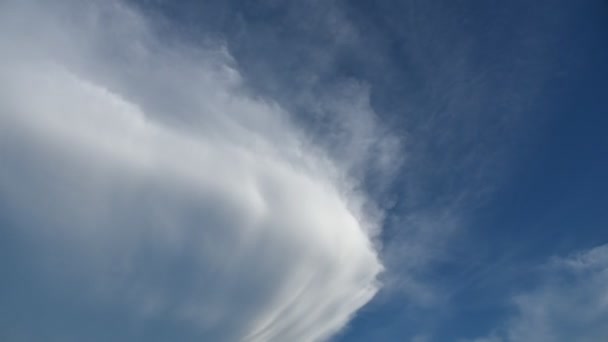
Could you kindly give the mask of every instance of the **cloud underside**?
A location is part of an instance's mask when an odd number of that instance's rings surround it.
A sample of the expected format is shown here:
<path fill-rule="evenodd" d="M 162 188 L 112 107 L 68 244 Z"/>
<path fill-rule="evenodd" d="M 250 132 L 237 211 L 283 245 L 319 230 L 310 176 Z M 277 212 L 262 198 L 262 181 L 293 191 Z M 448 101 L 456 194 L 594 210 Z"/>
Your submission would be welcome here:
<path fill-rule="evenodd" d="M 249 96 L 228 53 L 219 44 L 204 49 L 166 44 L 155 37 L 145 19 L 119 2 L 76 4 L 65 1 L 48 8 L 45 4 L 8 2 L 0 6 L 0 71 L 0 199 L 7 205 L 13 228 L 44 246 L 31 255 L 41 261 L 49 284 L 78 284 L 71 296 L 122 312 L 140 322 L 163 320 L 183 324 L 196 338 L 219 341 L 319 341 L 340 330 L 360 307 L 369 301 L 377 290 L 376 277 L 382 268 L 369 238 L 374 226 L 358 208 L 363 199 L 353 192 L 349 177 L 319 149 L 310 144 L 289 121 L 289 115 L 271 101 Z"/>

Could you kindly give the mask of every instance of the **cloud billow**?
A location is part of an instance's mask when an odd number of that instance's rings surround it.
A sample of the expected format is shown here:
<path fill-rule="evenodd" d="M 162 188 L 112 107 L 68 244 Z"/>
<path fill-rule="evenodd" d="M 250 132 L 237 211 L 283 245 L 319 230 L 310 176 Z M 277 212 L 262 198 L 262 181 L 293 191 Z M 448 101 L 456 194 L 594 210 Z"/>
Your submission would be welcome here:
<path fill-rule="evenodd" d="M 0 196 L 11 216 L 11 228 L 44 246 L 33 253 L 48 284 L 75 290 L 68 294 L 59 290 L 54 294 L 74 303 L 91 302 L 98 308 L 111 308 L 140 323 L 141 336 L 146 335 L 146 322 L 161 321 L 184 325 L 189 335 L 177 336 L 218 341 L 322 341 L 341 329 L 358 309 L 371 299 L 379 287 L 376 279 L 382 268 L 372 241 L 376 223 L 363 211 L 364 194 L 354 191 L 356 181 L 318 145 L 313 144 L 290 121 L 289 115 L 271 100 L 249 95 L 229 54 L 220 44 L 202 49 L 159 40 L 147 19 L 120 2 L 91 2 L 86 5 L 67 1 L 52 5 L 9 1 L 0 6 L 0 50 L 9 52 L 0 57 Z M 89 331 L 73 338 L 92 339 L 97 332 Z M 53 331 L 57 340 L 67 332 Z"/>

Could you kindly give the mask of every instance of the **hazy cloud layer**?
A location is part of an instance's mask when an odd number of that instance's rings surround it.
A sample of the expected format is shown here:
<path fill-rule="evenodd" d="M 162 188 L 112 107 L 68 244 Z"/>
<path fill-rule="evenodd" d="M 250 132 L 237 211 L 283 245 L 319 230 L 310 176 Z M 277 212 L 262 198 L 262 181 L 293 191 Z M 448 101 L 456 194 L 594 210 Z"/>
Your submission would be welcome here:
<path fill-rule="evenodd" d="M 272 101 L 254 96 L 244 87 L 237 66 L 220 42 L 209 42 L 203 49 L 161 40 L 143 17 L 119 1 L 78 3 L 69 1 L 47 4 L 11 2 L 0 4 L 0 160 L 0 200 L 8 205 L 13 229 L 43 246 L 32 253 L 49 284 L 74 290 L 67 299 L 92 301 L 96 307 L 109 307 L 141 322 L 160 320 L 184 325 L 183 335 L 217 341 L 318 341 L 338 331 L 378 290 L 376 278 L 382 267 L 370 240 L 378 226 L 362 193 L 358 193 L 355 166 L 364 164 L 357 153 L 344 150 L 338 162 L 289 123 L 291 116 Z M 369 143 L 375 139 L 375 124 L 354 123 L 348 139 Z M 336 97 L 325 110 L 341 113 L 350 110 L 346 101 Z M 355 109 L 370 116 L 371 108 L 362 99 Z M 366 92 L 356 84 L 346 89 L 347 94 Z M 56 330 L 50 340 L 67 333 Z M 145 336 L 146 324 L 138 332 Z M 85 340 L 94 336 L 73 336 Z"/>

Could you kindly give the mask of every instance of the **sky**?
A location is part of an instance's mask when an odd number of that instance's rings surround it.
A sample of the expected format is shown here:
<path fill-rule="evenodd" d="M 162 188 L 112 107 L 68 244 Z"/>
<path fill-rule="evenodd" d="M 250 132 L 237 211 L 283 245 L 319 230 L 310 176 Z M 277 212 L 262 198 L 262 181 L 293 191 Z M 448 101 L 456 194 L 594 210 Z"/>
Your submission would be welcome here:
<path fill-rule="evenodd" d="M 452 342 L 596 342 L 608 339 L 608 69 L 608 2 L 601 0 L 478 1 L 418 0 L 345 1 L 129 0 L 0 0 L 0 327 L 0 340 L 9 342 L 66 341 L 364 342 L 369 341 Z"/>

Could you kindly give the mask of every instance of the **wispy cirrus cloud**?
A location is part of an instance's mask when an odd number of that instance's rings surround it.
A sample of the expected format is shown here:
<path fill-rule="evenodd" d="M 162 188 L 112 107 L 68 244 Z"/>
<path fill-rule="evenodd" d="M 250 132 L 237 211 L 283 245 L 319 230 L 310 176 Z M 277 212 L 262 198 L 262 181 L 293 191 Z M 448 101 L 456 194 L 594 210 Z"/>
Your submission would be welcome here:
<path fill-rule="evenodd" d="M 472 340 L 476 342 L 545 341 L 599 341 L 608 336 L 608 261 L 608 245 L 603 245 L 565 257 L 556 257 L 542 267 L 540 284 L 533 289 L 519 293 L 512 298 L 513 313 L 495 329 L 489 336 Z"/>

